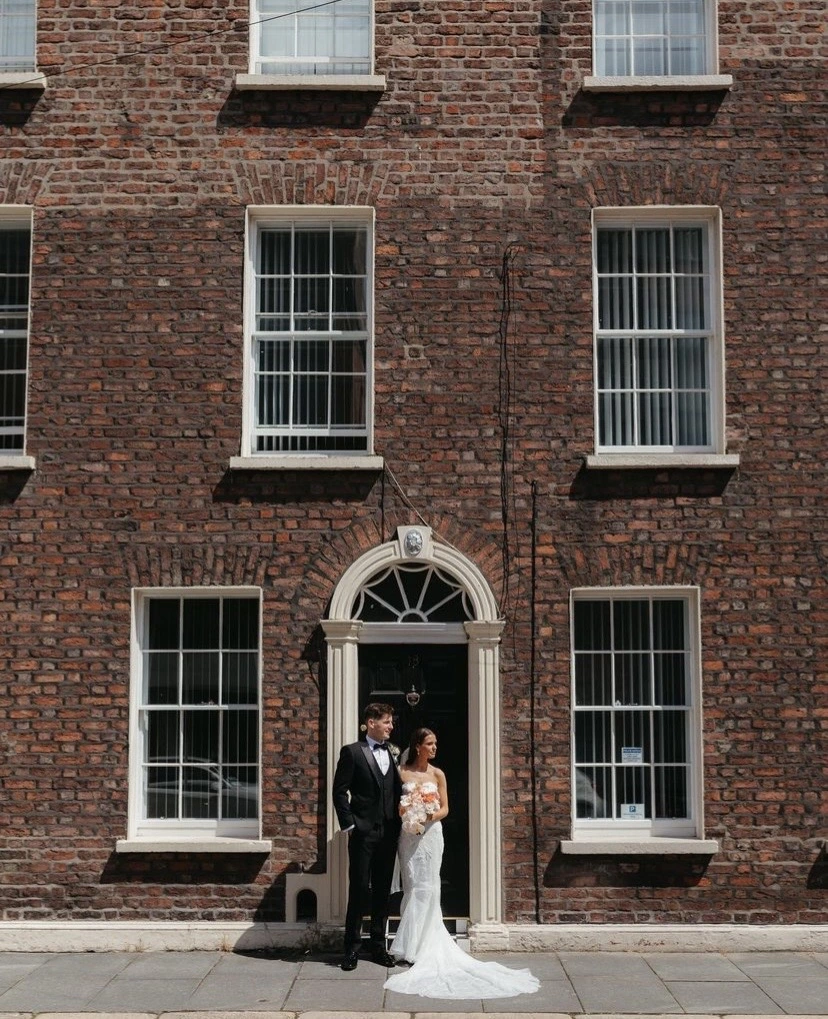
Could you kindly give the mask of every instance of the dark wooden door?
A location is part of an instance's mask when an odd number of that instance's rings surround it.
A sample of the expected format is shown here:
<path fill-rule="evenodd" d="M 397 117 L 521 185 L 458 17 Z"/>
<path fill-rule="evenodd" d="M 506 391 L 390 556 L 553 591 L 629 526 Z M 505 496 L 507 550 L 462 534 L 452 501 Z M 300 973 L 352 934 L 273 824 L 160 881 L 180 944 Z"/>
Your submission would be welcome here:
<path fill-rule="evenodd" d="M 389 703 L 395 710 L 395 725 L 391 740 L 402 749 L 406 749 L 412 730 L 421 727 L 432 729 L 438 737 L 438 753 L 435 762 L 446 774 L 449 796 L 450 814 L 443 822 L 445 849 L 441 873 L 443 914 L 447 917 L 469 917 L 469 845 L 468 822 L 469 774 L 468 729 L 468 664 L 467 645 L 360 645 L 359 649 L 359 691 L 360 709 L 372 700 Z"/>

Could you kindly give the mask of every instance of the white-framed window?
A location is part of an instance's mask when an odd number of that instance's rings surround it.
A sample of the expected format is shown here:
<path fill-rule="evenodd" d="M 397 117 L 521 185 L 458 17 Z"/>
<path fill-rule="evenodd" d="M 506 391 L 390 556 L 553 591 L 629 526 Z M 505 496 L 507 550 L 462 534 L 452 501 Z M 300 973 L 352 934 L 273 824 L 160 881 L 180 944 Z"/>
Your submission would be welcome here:
<path fill-rule="evenodd" d="M 580 589 L 572 592 L 571 604 L 572 660 L 572 689 L 573 837 L 628 836 L 702 837 L 699 611 L 698 588 Z"/>
<path fill-rule="evenodd" d="M 0 207 L 0 457 L 21 456 L 25 453 L 29 325 L 32 230 L 32 211 L 27 207 Z"/>
<path fill-rule="evenodd" d="M 36 13 L 36 0 L 0 0 L 0 72 L 27 72 L 35 70 Z"/>
<path fill-rule="evenodd" d="M 304 0 L 251 0 L 251 70 L 253 74 L 323 76 L 336 75 L 363 76 L 373 74 L 373 0 L 331 0 L 325 3 L 308 3 Z"/>
<path fill-rule="evenodd" d="M 722 453 L 724 449 L 724 345 L 722 319 L 721 229 L 719 209 L 705 207 L 644 207 L 593 210 L 594 348 L 596 400 L 596 448 L 599 453 Z"/>
<path fill-rule="evenodd" d="M 216 836 L 258 837 L 260 825 L 261 590 L 256 588 L 215 588 L 169 589 L 139 589 L 133 592 L 133 657 L 131 690 L 130 833 L 133 838 Z"/>
<path fill-rule="evenodd" d="M 359 455 L 372 453 L 373 210 L 367 208 L 287 207 L 249 209 L 247 226 L 245 416 L 243 455 L 294 454 Z"/>
<path fill-rule="evenodd" d="M 594 0 L 593 17 L 593 73 L 599 77 L 679 77 L 712 74 L 716 73 L 716 3 L 712 0 Z"/>

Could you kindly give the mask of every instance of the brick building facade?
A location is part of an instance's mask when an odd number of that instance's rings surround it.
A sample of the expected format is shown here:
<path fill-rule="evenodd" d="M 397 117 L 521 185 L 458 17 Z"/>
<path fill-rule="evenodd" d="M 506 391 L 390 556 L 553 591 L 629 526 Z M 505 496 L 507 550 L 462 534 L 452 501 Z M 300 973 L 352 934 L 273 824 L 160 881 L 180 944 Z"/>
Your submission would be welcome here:
<path fill-rule="evenodd" d="M 456 795 L 448 910 L 488 925 L 655 923 L 825 924 L 825 366 L 819 285 L 824 268 L 824 17 L 816 2 L 529 0 L 338 0 L 331 4 L 193 0 L 36 4 L 0 4 L 0 382 L 0 664 L 3 920 L 331 921 L 342 919 L 342 843 L 333 826 L 326 788 L 338 742 L 356 737 L 359 703 L 372 692 L 400 709 L 399 733 L 422 721 L 459 746 L 441 757 Z"/>

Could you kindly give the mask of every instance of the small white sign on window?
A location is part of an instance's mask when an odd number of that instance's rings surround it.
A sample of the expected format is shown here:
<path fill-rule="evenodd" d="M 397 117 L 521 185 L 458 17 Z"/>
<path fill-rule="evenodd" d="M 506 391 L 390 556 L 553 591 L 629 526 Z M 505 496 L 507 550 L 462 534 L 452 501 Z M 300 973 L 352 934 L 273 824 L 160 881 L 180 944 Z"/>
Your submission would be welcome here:
<path fill-rule="evenodd" d="M 642 803 L 622 803 L 620 806 L 620 815 L 622 820 L 626 820 L 630 819 L 634 820 L 645 819 L 645 805 Z"/>
<path fill-rule="evenodd" d="M 643 748 L 639 747 L 622 747 L 621 754 L 622 763 L 629 764 L 639 764 L 643 763 Z"/>

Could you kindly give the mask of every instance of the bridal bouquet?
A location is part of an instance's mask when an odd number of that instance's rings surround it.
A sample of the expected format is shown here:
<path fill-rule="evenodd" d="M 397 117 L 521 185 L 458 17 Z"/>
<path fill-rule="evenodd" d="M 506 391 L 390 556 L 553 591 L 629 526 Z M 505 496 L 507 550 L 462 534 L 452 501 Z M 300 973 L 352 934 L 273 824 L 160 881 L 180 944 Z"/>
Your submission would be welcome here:
<path fill-rule="evenodd" d="M 402 826 L 404 831 L 410 834 L 422 834 L 425 829 L 425 825 L 434 813 L 439 810 L 440 804 L 437 786 L 433 783 L 419 783 L 401 796 L 400 804 L 403 809 L 402 820 Z"/>

